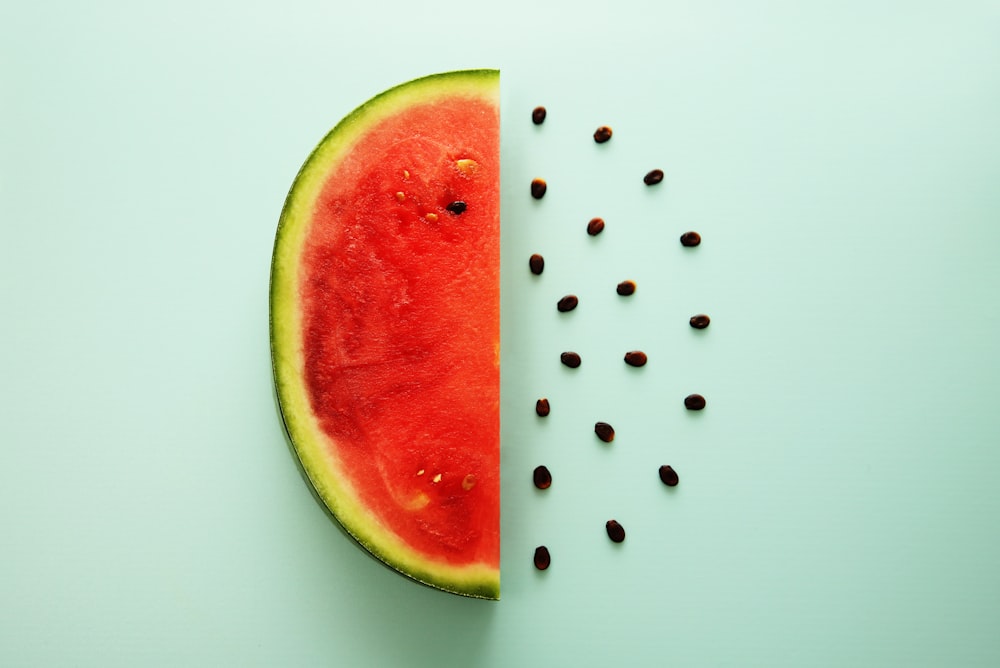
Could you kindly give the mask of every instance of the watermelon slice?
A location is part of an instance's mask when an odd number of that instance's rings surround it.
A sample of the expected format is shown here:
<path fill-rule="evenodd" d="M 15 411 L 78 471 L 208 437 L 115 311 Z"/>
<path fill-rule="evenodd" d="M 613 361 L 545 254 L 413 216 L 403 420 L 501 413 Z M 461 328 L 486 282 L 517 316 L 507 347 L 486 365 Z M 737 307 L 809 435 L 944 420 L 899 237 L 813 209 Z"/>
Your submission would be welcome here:
<path fill-rule="evenodd" d="M 270 330 L 274 376 L 283 422 L 305 473 L 319 497 L 349 534 L 381 561 L 413 579 L 442 590 L 480 598 L 499 599 L 499 73 L 494 70 L 469 70 L 433 75 L 394 87 L 359 107 L 336 126 L 311 153 L 293 183 L 280 217 L 273 255 L 270 294 Z"/>

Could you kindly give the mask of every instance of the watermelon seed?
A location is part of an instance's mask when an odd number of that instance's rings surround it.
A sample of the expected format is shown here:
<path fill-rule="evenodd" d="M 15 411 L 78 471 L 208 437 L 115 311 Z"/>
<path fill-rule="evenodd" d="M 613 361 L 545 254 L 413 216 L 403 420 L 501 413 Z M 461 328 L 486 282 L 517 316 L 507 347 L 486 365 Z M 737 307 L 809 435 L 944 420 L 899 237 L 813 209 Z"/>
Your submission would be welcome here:
<path fill-rule="evenodd" d="M 628 351 L 624 357 L 624 361 L 629 365 L 635 367 L 643 367 L 647 362 L 647 355 L 641 351 Z"/>
<path fill-rule="evenodd" d="M 548 398 L 542 398 L 537 400 L 535 409 L 538 416 L 543 417 L 547 417 L 550 413 L 550 406 Z"/>
<path fill-rule="evenodd" d="M 461 172 L 465 177 L 470 177 L 478 171 L 479 165 L 475 160 L 469 159 L 461 159 L 456 161 L 455 165 L 459 172 Z"/>
<path fill-rule="evenodd" d="M 540 546 L 536 548 L 533 559 L 535 567 L 539 570 L 545 570 L 550 566 L 551 560 L 549 550 L 544 546 Z"/>
<path fill-rule="evenodd" d="M 440 482 L 442 478 L 442 474 L 438 473 L 432 478 L 432 482 L 434 483 L 438 483 Z"/>
<path fill-rule="evenodd" d="M 705 408 L 706 404 L 705 398 L 699 394 L 691 394 L 686 397 L 684 401 L 685 406 L 688 410 L 699 411 Z"/>
<path fill-rule="evenodd" d="M 628 296 L 633 295 L 636 289 L 636 285 L 634 281 L 630 280 L 626 280 L 619 283 L 616 290 L 618 295 L 623 296 Z"/>
<path fill-rule="evenodd" d="M 467 204 L 463 201 L 454 201 L 447 205 L 446 209 L 452 213 L 457 214 L 455 215 L 462 214 L 466 210 Z"/>
<path fill-rule="evenodd" d="M 417 477 L 418 476 L 420 476 L 424 475 L 425 471 L 424 469 L 421 469 L 416 472 Z"/>
<path fill-rule="evenodd" d="M 405 193 L 401 191 L 399 191 L 395 193 L 395 197 L 398 202 L 403 202 L 405 199 Z"/>
<path fill-rule="evenodd" d="M 606 524 L 606 530 L 610 539 L 616 543 L 620 543 L 624 541 L 625 537 L 625 531 L 621 524 L 612 518 Z"/>
<path fill-rule="evenodd" d="M 562 363 L 571 368 L 578 368 L 581 364 L 582 361 L 580 355 L 574 352 L 563 352 L 560 357 Z"/>
<path fill-rule="evenodd" d="M 404 179 L 409 179 L 410 177 L 410 173 L 409 171 L 404 169 L 403 171 L 403 175 Z"/>
<path fill-rule="evenodd" d="M 532 120 L 535 125 L 539 125 L 543 123 L 546 118 L 547 112 L 544 106 L 539 106 L 534 108 L 532 112 Z"/>
<path fill-rule="evenodd" d="M 708 327 L 710 323 L 710 319 L 708 315 L 703 314 L 699 314 L 691 317 L 689 321 L 690 326 L 696 329 L 704 329 Z"/>
<path fill-rule="evenodd" d="M 594 135 L 594 139 L 596 143 L 604 143 L 610 140 L 612 136 L 612 131 L 610 127 L 606 126 L 601 126 L 595 131 Z"/>
<path fill-rule="evenodd" d="M 429 222 L 437 222 L 438 220 L 438 215 L 432 212 L 425 215 L 425 219 Z"/>
<path fill-rule="evenodd" d="M 539 489 L 547 489 L 551 486 L 552 480 L 551 472 L 544 466 L 539 466 L 534 469 L 533 478 L 534 485 Z"/>
<path fill-rule="evenodd" d="M 701 237 L 699 233 L 692 231 L 683 234 L 680 238 L 681 244 L 686 247 L 697 247 L 701 242 Z"/>
<path fill-rule="evenodd" d="M 477 481 L 475 476 L 471 473 L 464 477 L 462 482 L 462 486 L 463 490 L 468 491 L 472 489 L 475 485 Z"/>
<path fill-rule="evenodd" d="M 610 424 L 603 422 L 597 422 L 594 429 L 597 436 L 604 442 L 609 443 L 613 441 L 615 436 L 615 432 L 613 428 Z"/>
<path fill-rule="evenodd" d="M 538 254 L 532 254 L 529 259 L 529 266 L 532 273 L 539 276 L 544 270 L 544 259 L 542 255 Z"/>
<path fill-rule="evenodd" d="M 536 199 L 541 199 L 545 194 L 547 190 L 547 184 L 545 180 L 540 178 L 536 178 L 532 180 L 530 189 L 532 197 Z"/>
<path fill-rule="evenodd" d="M 565 296 L 558 301 L 557 308 L 559 312 L 566 312 L 574 310 L 577 306 L 579 301 L 575 295 L 570 294 Z"/>
<path fill-rule="evenodd" d="M 601 217 L 596 217 L 591 219 L 588 223 L 587 228 L 587 233 L 592 236 L 595 236 L 601 233 L 604 229 L 605 225 L 605 221 Z"/>
<path fill-rule="evenodd" d="M 664 179 L 664 174 L 662 170 L 658 169 L 654 169 L 647 173 L 644 178 L 644 183 L 648 186 L 659 184 Z"/>
<path fill-rule="evenodd" d="M 671 487 L 677 486 L 679 482 L 679 477 L 676 471 L 670 465 L 664 465 L 659 467 L 659 476 L 664 485 Z"/>

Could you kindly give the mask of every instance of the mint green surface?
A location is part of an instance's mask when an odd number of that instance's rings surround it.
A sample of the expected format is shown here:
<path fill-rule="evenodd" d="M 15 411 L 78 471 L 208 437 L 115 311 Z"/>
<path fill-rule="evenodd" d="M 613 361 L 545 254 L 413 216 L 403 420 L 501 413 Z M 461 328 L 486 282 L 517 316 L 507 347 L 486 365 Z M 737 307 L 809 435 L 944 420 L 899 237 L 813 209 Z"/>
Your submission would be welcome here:
<path fill-rule="evenodd" d="M 518 3 L 221 4 L 21 3 L 0 9 L 0 313 L 0 664 L 7 666 L 497 666 L 994 666 L 1000 664 L 1000 484 L 1000 298 L 1000 10 L 996 3 L 584 3 L 546 8 Z M 343 535 L 312 498 L 287 447 L 272 393 L 267 334 L 267 277 L 274 231 L 287 188 L 311 148 L 345 113 L 384 88 L 427 73 L 469 67 L 501 67 L 504 105 L 503 588 L 500 603 L 461 599 L 416 585 L 377 564 Z M 544 494 L 531 486 L 531 470 L 547 464 L 555 482 Z M 625 544 L 610 544 L 602 525 L 613 516 L 627 528 Z M 535 572 L 530 554 L 542 542 L 552 551 L 552 568 Z M 636 347 L 650 354 L 644 369 L 626 369 L 620 355 Z M 670 491 L 655 476 L 662 463 L 675 465 L 682 483 Z M 591 433 L 595 420 L 612 422 L 619 436 L 606 446 Z M 689 415 L 680 402 L 692 390 L 708 397 L 706 411 Z M 557 362 L 564 349 L 580 351 L 585 364 L 573 373 Z M 532 177 L 547 178 L 550 192 L 538 203 L 527 195 Z M 690 228 L 703 233 L 699 249 L 681 249 L 676 237 Z M 569 291 L 581 297 L 577 311 L 560 315 L 554 303 Z M 710 329 L 695 333 L 685 322 L 696 311 L 712 315 Z M 653 166 L 665 169 L 665 183 L 646 189 L 640 179 Z M 637 280 L 637 295 L 622 300 L 613 289 L 624 277 Z M 543 276 L 530 275 L 526 258 L 538 251 L 548 260 Z M 601 123 L 614 127 L 612 142 L 598 147 L 590 137 Z M 553 414 L 542 422 L 532 412 L 538 396 L 549 396 Z M 593 214 L 608 220 L 601 237 L 584 233 Z M 550 109 L 543 127 L 530 124 L 537 103 Z"/>

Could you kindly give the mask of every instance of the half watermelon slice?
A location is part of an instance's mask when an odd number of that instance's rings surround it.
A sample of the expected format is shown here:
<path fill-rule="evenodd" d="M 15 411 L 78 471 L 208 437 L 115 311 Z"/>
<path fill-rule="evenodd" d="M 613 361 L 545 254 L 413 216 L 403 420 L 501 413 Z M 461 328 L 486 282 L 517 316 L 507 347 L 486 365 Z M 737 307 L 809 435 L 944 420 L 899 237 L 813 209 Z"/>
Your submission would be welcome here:
<path fill-rule="evenodd" d="M 499 73 L 494 70 L 469 70 L 434 75 L 397 86 L 368 101 L 340 122 L 311 153 L 294 181 L 281 214 L 273 254 L 270 293 L 270 330 L 274 377 L 283 421 L 298 458 L 316 493 L 348 533 L 377 558 L 415 580 L 446 591 L 481 598 L 499 599 L 500 525 L 499 414 Z"/>

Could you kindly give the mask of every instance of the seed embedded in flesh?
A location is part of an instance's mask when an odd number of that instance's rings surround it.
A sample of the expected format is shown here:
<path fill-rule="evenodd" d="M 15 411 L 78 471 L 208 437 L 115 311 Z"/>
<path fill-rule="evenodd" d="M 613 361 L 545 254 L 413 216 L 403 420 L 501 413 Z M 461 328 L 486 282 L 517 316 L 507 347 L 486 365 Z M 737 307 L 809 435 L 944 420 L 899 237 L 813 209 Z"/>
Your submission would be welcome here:
<path fill-rule="evenodd" d="M 685 406 L 688 410 L 699 411 L 706 407 L 706 400 L 701 394 L 689 394 L 684 401 Z"/>
<path fill-rule="evenodd" d="M 605 227 L 605 221 L 599 217 L 594 217 L 588 222 L 587 229 L 587 233 L 591 236 L 595 236 L 601 233 Z"/>
<path fill-rule="evenodd" d="M 552 480 L 551 472 L 544 466 L 539 466 L 534 469 L 533 478 L 534 485 L 539 489 L 547 489 L 551 486 Z"/>
<path fill-rule="evenodd" d="M 538 106 L 532 110 L 532 120 L 535 125 L 539 125 L 543 123 L 545 119 L 547 114 L 547 109 L 543 106 Z"/>
<path fill-rule="evenodd" d="M 604 442 L 609 443 L 613 441 L 615 436 L 615 432 L 612 426 L 605 422 L 596 422 L 594 430 L 599 439 Z"/>
<path fill-rule="evenodd" d="M 574 352 L 571 352 L 563 352 L 560 357 L 562 364 L 563 364 L 571 368 L 578 368 L 581 364 L 582 361 L 580 355 Z"/>
<path fill-rule="evenodd" d="M 650 171 L 645 175 L 643 180 L 646 185 L 650 186 L 658 184 L 662 182 L 664 177 L 664 172 L 659 169 L 655 169 Z"/>
<path fill-rule="evenodd" d="M 624 360 L 629 366 L 638 367 L 644 366 L 647 362 L 647 355 L 641 351 L 628 351 L 624 356 Z"/>
<path fill-rule="evenodd" d="M 664 485 L 671 487 L 677 486 L 679 482 L 679 476 L 672 466 L 667 465 L 659 466 L 659 476 Z"/>
<path fill-rule="evenodd" d="M 701 244 L 701 238 L 700 234 L 694 231 L 690 231 L 681 235 L 680 240 L 681 244 L 686 247 L 695 247 Z"/>
<path fill-rule="evenodd" d="M 596 143 L 604 143 L 610 140 L 612 136 L 612 129 L 607 126 L 601 126 L 594 132 L 594 139 Z"/>
<path fill-rule="evenodd" d="M 433 213 L 428 213 L 425 215 L 425 219 L 429 222 L 437 222 L 438 218 L 438 214 L 431 212 Z"/>
<path fill-rule="evenodd" d="M 625 537 L 625 530 L 619 522 L 611 518 L 606 524 L 607 534 L 612 541 L 616 543 L 620 543 L 624 541 Z"/>
<path fill-rule="evenodd" d="M 536 178 L 532 180 L 530 189 L 532 197 L 536 199 L 541 199 L 545 194 L 547 190 L 547 184 L 545 180 L 540 178 Z"/>
<path fill-rule="evenodd" d="M 710 323 L 710 316 L 703 314 L 698 314 L 690 318 L 689 323 L 692 328 L 699 329 L 704 329 L 708 327 Z"/>
<path fill-rule="evenodd" d="M 474 474 L 469 473 L 462 481 L 462 486 L 463 490 L 468 491 L 472 489 L 476 484 L 477 480 Z"/>
<path fill-rule="evenodd" d="M 623 296 L 630 296 L 635 293 L 636 289 L 636 285 L 634 281 L 630 280 L 626 280 L 618 283 L 616 290 L 618 295 Z"/>
<path fill-rule="evenodd" d="M 574 295 L 570 294 L 565 296 L 558 301 L 557 308 L 559 312 L 566 312 L 571 311 L 576 308 L 579 302 L 578 298 Z"/>
<path fill-rule="evenodd" d="M 461 214 L 467 209 L 467 204 L 463 201 L 454 201 L 448 204 L 445 208 L 450 212 L 456 214 L 456 215 Z"/>
<path fill-rule="evenodd" d="M 532 273 L 539 276 L 543 271 L 545 262 L 543 256 L 539 254 L 532 254 L 529 259 L 529 267 Z"/>
<path fill-rule="evenodd" d="M 535 406 L 536 414 L 540 417 L 547 417 L 550 413 L 550 406 L 548 398 L 541 398 L 536 401 L 536 408 Z"/>
<path fill-rule="evenodd" d="M 533 559 L 535 567 L 539 570 L 545 570 L 550 566 L 551 560 L 549 550 L 544 546 L 540 546 L 536 548 Z"/>

